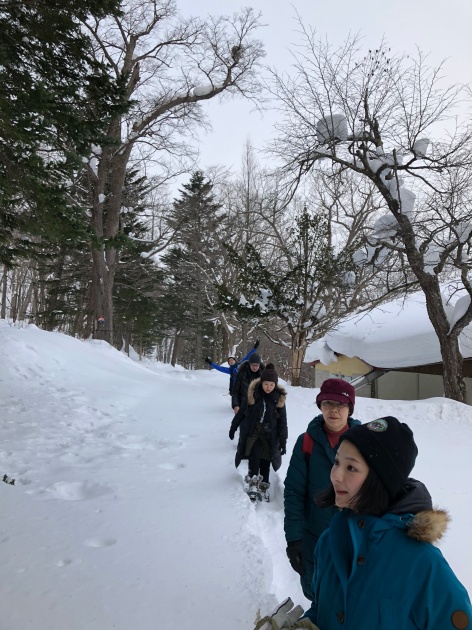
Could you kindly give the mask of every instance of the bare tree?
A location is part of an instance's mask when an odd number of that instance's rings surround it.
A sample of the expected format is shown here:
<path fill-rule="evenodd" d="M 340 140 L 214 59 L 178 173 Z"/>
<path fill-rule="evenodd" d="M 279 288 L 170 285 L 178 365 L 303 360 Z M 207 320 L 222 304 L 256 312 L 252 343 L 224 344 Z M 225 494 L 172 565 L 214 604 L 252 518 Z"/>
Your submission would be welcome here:
<path fill-rule="evenodd" d="M 233 264 L 224 245 L 228 244 L 238 251 L 244 251 L 245 246 L 250 242 L 257 246 L 262 246 L 266 237 L 261 232 L 260 213 L 268 186 L 268 175 L 258 164 L 253 146 L 247 141 L 243 150 L 240 171 L 231 179 L 228 172 L 223 181 L 220 172 L 208 173 L 223 211 L 222 219 L 223 227 L 221 231 L 219 260 L 207 270 L 209 285 L 213 287 L 223 284 L 230 292 L 234 289 L 237 278 L 237 269 Z M 223 339 L 222 357 L 237 353 L 240 348 L 245 355 L 251 336 L 258 324 L 257 317 L 250 322 L 238 316 L 236 312 L 219 308 L 217 297 L 214 290 L 208 294 L 215 312 L 214 317 L 215 324 L 221 327 Z"/>
<path fill-rule="evenodd" d="M 253 37 L 259 25 L 259 19 L 250 8 L 230 17 L 209 17 L 206 21 L 196 18 L 185 19 L 179 16 L 174 0 L 128 0 L 121 5 L 123 13 L 119 18 L 89 21 L 85 24 L 94 43 L 97 58 L 106 61 L 117 82 L 124 84 L 131 106 L 127 113 L 114 118 L 108 129 L 108 146 L 95 147 L 85 168 L 89 178 L 91 221 L 97 244 L 93 249 L 92 296 L 92 309 L 95 319 L 101 315 L 106 321 L 107 341 L 113 339 L 113 310 L 112 297 L 114 278 L 119 259 L 120 214 L 122 209 L 122 194 L 127 167 L 130 163 L 145 159 L 166 176 L 171 176 L 190 168 L 194 153 L 190 143 L 197 128 L 207 125 L 200 103 L 225 93 L 254 99 L 258 91 L 257 67 L 264 53 L 261 43 Z"/>
<path fill-rule="evenodd" d="M 334 50 L 300 22 L 304 45 L 294 52 L 296 77 L 290 78 L 274 71 L 270 88 L 282 113 L 278 136 L 270 148 L 281 160 L 283 173 L 292 192 L 320 160 L 329 160 L 343 169 L 355 172 L 373 184 L 376 202 L 382 209 L 375 222 L 367 227 L 365 252 L 356 254 L 357 264 L 380 264 L 387 253 L 395 254 L 397 263 L 388 279 L 388 287 L 396 292 L 403 286 L 411 287 L 413 279 L 424 292 L 429 317 L 439 340 L 443 362 L 444 389 L 447 397 L 460 401 L 466 400 L 458 335 L 472 321 L 471 288 L 468 277 L 472 264 L 470 253 L 470 237 L 472 230 L 472 206 L 470 202 L 471 126 L 457 123 L 456 110 L 468 93 L 461 87 L 442 87 L 442 67 L 435 69 L 428 67 L 425 56 L 419 50 L 415 57 L 393 55 L 385 43 L 363 55 L 357 38 L 349 38 L 341 48 Z M 442 291 L 442 282 L 452 277 L 466 296 L 455 316 L 451 315 Z M 440 139 L 435 139 L 441 130 L 441 124 L 449 126 Z"/>
<path fill-rule="evenodd" d="M 360 243 L 356 223 L 347 216 L 336 226 L 333 219 L 336 213 L 340 219 L 342 205 L 347 207 L 349 199 L 342 199 L 343 191 L 332 182 L 332 200 L 324 189 L 321 200 L 317 190 L 323 182 L 322 178 L 314 181 L 306 200 L 296 198 L 286 207 L 284 198 L 275 192 L 264 200 L 257 222 L 259 233 L 265 237 L 256 247 L 251 240 L 239 251 L 227 244 L 231 262 L 237 273 L 232 286 L 219 284 L 220 304 L 234 310 L 242 317 L 255 321 L 271 342 L 288 348 L 291 359 L 291 385 L 299 385 L 301 370 L 307 344 L 327 332 L 349 313 L 365 307 L 378 297 L 375 290 L 371 290 L 373 275 L 379 271 L 374 265 L 368 269 L 355 265 L 352 255 Z M 375 211 L 367 195 L 363 205 L 358 203 L 357 214 L 367 215 Z"/>

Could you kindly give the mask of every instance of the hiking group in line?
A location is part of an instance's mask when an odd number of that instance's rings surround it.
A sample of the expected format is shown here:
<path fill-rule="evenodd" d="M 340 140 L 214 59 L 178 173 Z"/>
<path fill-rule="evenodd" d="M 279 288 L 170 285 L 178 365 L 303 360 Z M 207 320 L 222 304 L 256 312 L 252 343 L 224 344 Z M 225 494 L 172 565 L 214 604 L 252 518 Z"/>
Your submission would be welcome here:
<path fill-rule="evenodd" d="M 450 522 L 448 512 L 433 507 L 431 496 L 423 483 L 410 477 L 418 452 L 411 429 L 395 417 L 387 416 L 363 424 L 354 418 L 355 390 L 351 384 L 339 378 L 328 378 L 322 384 L 315 401 L 320 411 L 295 442 L 284 484 L 284 527 L 288 560 L 299 576 L 303 592 L 312 605 L 297 621 L 281 611 L 261 620 L 255 628 L 305 628 L 316 630 L 472 630 L 472 608 L 468 594 L 436 545 Z M 257 483 L 265 499 L 269 499 L 269 471 L 279 469 L 286 450 L 288 434 L 285 389 L 278 384 L 279 378 L 273 363 L 264 366 L 255 346 L 239 366 L 232 391 L 233 420 L 228 434 L 232 441 L 239 427 L 239 437 L 235 459 L 235 467 L 248 458 L 247 486 Z"/>

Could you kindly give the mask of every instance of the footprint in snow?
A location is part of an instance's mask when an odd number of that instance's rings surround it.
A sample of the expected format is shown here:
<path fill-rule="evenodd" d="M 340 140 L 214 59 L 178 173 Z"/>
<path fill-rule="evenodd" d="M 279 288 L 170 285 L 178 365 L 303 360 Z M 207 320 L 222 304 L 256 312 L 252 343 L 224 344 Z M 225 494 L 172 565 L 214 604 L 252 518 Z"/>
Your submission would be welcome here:
<path fill-rule="evenodd" d="M 111 538 L 100 538 L 92 538 L 85 540 L 83 544 L 88 547 L 97 548 L 102 548 L 112 546 L 116 544 L 118 540 Z"/>
<path fill-rule="evenodd" d="M 48 487 L 46 490 L 53 498 L 71 501 L 77 501 L 95 498 L 111 492 L 111 488 L 105 485 L 87 481 L 80 481 L 76 482 L 57 482 Z"/>
<path fill-rule="evenodd" d="M 60 567 L 64 567 L 70 565 L 72 562 L 72 560 L 68 559 L 64 559 L 57 561 L 55 564 L 55 566 Z"/>
<path fill-rule="evenodd" d="M 151 440 L 145 437 L 129 435 L 125 436 L 119 437 L 116 441 L 115 445 L 120 448 L 126 449 L 137 450 L 142 450 L 153 451 L 157 450 L 155 443 Z"/>
<path fill-rule="evenodd" d="M 16 484 L 19 485 L 30 485 L 32 482 L 32 480 L 28 478 L 24 477 L 22 477 L 16 479 Z"/>
<path fill-rule="evenodd" d="M 185 468 L 185 464 L 166 463 L 162 463 L 164 464 L 158 464 L 158 468 L 166 470 L 173 470 Z"/>
<path fill-rule="evenodd" d="M 175 448 L 181 448 L 185 447 L 185 442 L 178 440 L 168 438 L 164 438 L 159 440 L 158 444 L 158 448 L 163 450 L 167 450 Z M 178 437 L 182 438 L 182 436 Z"/>

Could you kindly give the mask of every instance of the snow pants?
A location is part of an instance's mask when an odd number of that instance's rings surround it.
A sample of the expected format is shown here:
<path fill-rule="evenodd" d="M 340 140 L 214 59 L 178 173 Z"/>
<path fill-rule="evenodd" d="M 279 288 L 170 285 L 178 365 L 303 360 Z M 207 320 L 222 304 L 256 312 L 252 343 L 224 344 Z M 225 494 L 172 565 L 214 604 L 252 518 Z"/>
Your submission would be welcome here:
<path fill-rule="evenodd" d="M 248 472 L 249 476 L 260 475 L 262 476 L 262 480 L 267 483 L 269 482 L 270 467 L 271 461 L 261 457 L 262 445 L 260 439 L 257 439 L 252 446 L 248 459 Z"/>

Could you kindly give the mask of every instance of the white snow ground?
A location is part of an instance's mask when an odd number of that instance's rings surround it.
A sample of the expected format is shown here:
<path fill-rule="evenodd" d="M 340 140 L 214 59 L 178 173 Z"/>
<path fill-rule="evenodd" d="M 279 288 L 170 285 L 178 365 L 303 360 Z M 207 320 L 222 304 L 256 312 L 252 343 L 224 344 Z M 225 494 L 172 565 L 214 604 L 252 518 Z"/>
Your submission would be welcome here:
<path fill-rule="evenodd" d="M 264 614 L 286 595 L 303 606 L 307 604 L 286 558 L 283 530 L 283 481 L 289 460 L 287 455 L 279 472 L 271 473 L 273 502 L 253 506 L 241 489 L 246 462 L 237 471 L 233 465 L 235 445 L 227 436 L 231 417 L 226 376 L 214 371 L 188 371 L 161 364 L 137 363 L 102 342 L 82 342 L 60 334 L 44 332 L 33 326 L 18 328 L 0 320 L 0 473 L 16 479 L 15 485 L 0 484 L 0 630 L 204 630 L 251 630 L 258 608 Z M 437 505 L 448 508 L 454 520 L 440 548 L 470 593 L 472 588 L 470 461 L 472 438 L 472 408 L 439 398 L 416 402 L 358 399 L 355 416 L 365 422 L 388 413 L 410 423 L 420 449 L 414 475 L 426 483 Z M 288 387 L 289 453 L 298 435 L 317 412 L 314 390 Z"/>

